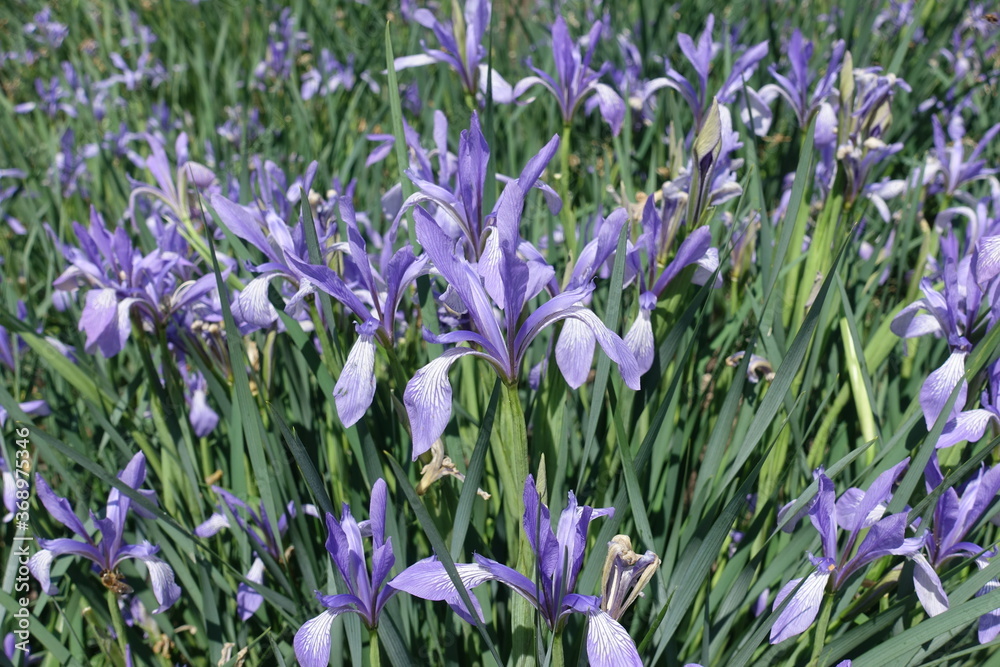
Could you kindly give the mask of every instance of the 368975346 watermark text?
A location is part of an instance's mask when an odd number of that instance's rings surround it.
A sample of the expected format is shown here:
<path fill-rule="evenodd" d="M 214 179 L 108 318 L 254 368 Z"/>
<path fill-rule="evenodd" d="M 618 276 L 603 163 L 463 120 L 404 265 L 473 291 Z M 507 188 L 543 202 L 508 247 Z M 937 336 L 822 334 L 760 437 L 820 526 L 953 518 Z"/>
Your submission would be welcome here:
<path fill-rule="evenodd" d="M 15 430 L 14 451 L 14 460 L 8 464 L 10 477 L 5 482 L 12 483 L 14 489 L 13 520 L 16 531 L 12 539 L 11 550 L 11 558 L 17 562 L 12 593 L 17 606 L 13 621 L 14 650 L 26 653 L 30 652 L 30 613 L 28 607 L 30 600 L 30 574 L 28 566 L 30 555 L 29 544 L 35 540 L 30 533 L 30 478 L 31 464 L 30 431 L 28 427 L 21 426 Z"/>

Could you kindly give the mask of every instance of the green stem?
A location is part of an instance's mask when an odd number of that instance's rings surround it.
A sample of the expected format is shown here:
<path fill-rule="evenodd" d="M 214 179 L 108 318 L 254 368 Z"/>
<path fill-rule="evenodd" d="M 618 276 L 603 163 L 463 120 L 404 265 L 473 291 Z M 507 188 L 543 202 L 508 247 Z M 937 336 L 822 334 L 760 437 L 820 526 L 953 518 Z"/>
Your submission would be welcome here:
<path fill-rule="evenodd" d="M 521 523 L 524 511 L 522 490 L 529 471 L 527 438 L 524 415 L 516 385 L 502 384 L 501 395 L 493 444 L 494 456 L 503 488 L 502 499 L 508 527 L 508 548 L 511 555 L 516 554 L 516 569 L 533 580 L 534 559 L 529 542 L 522 537 Z M 511 600 L 513 663 L 516 667 L 530 667 L 536 664 L 533 647 L 535 633 L 533 607 L 520 595 L 513 595 Z"/>
<path fill-rule="evenodd" d="M 833 604 L 833 595 L 829 593 L 825 594 L 814 641 L 812 654 L 810 663 L 810 667 L 818 665 L 819 658 L 822 650 L 825 644 L 825 638 L 829 624 Z"/>
<path fill-rule="evenodd" d="M 551 655 L 550 667 L 564 667 L 565 662 L 562 638 L 562 631 L 559 630 L 554 633 Z"/>
<path fill-rule="evenodd" d="M 370 631 L 370 644 L 369 648 L 370 662 L 370 667 L 380 667 L 380 657 L 377 629 L 373 628 Z"/>
<path fill-rule="evenodd" d="M 572 210 L 571 194 L 569 189 L 570 173 L 569 161 L 571 133 L 571 123 L 564 122 L 559 150 L 560 160 L 560 195 L 562 199 L 561 217 L 563 224 L 563 230 L 569 254 L 569 263 L 571 266 L 576 255 L 577 240 L 575 219 Z M 554 245 L 554 239 L 549 239 L 553 244 Z"/>
<path fill-rule="evenodd" d="M 113 628 L 117 638 L 118 645 L 120 649 L 123 662 L 126 660 L 127 652 L 127 642 L 126 642 L 124 625 L 117 603 L 117 594 L 109 589 L 107 593 L 108 606 Z"/>

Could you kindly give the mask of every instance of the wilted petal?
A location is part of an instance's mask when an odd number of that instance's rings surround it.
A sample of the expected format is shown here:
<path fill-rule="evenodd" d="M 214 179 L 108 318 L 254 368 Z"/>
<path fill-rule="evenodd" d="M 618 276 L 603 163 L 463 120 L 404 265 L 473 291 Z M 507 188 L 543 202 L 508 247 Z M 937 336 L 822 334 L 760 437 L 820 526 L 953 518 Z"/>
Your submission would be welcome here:
<path fill-rule="evenodd" d="M 968 353 L 960 351 L 954 351 L 943 365 L 929 375 L 920 391 L 920 404 L 924 414 L 927 430 L 932 429 L 935 422 L 944 408 L 954 388 L 960 383 L 961 387 L 953 409 L 957 410 L 963 408 L 966 401 L 968 386 L 965 376 L 965 359 Z"/>
<path fill-rule="evenodd" d="M 365 414 L 373 399 L 376 388 L 376 379 L 374 371 L 375 347 L 373 340 L 374 326 L 363 326 L 359 330 L 359 337 L 351 349 L 333 393 L 339 417 L 346 428 L 354 424 Z M 362 333 L 363 329 L 370 333 Z"/>
<path fill-rule="evenodd" d="M 912 559 L 914 563 L 914 586 L 918 597 L 925 611 L 932 617 L 947 611 L 949 607 L 949 601 L 947 595 L 937 574 L 923 554 L 918 554 Z"/>
<path fill-rule="evenodd" d="M 409 418 L 413 443 L 412 457 L 414 460 L 429 449 L 435 440 L 444 432 L 451 415 L 452 390 L 448 376 L 449 369 L 460 357 L 468 354 L 483 355 L 469 348 L 451 348 L 419 370 L 407 384 L 404 393 L 404 404 Z"/>
<path fill-rule="evenodd" d="M 264 596 L 242 581 L 238 587 L 236 599 L 237 601 L 237 610 L 240 620 L 245 621 L 252 617 L 264 601 Z M 260 558 L 255 558 L 250 569 L 245 576 L 246 579 L 256 584 L 263 584 L 264 564 Z"/>

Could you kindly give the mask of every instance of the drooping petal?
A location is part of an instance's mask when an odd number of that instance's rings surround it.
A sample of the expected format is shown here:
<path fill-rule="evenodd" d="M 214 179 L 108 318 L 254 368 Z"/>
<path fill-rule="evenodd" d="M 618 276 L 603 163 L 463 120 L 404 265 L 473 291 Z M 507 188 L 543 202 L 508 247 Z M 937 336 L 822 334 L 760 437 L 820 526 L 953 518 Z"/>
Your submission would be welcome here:
<path fill-rule="evenodd" d="M 932 617 L 947 611 L 949 607 L 949 600 L 938 575 L 922 553 L 912 558 L 914 565 L 914 585 L 918 598 L 927 614 Z"/>
<path fill-rule="evenodd" d="M 330 630 L 334 620 L 341 612 L 327 610 L 303 624 L 295 634 L 293 642 L 296 657 L 302 667 L 328 667 L 332 640 Z"/>
<path fill-rule="evenodd" d="M 249 282 L 237 298 L 239 311 L 244 321 L 256 328 L 267 328 L 278 319 L 277 311 L 268 298 L 268 287 L 271 281 L 280 274 L 270 273 L 258 276 Z"/>
<path fill-rule="evenodd" d="M 374 330 L 378 324 L 375 320 L 358 327 L 359 336 L 349 353 L 334 389 L 333 395 L 340 418 L 345 427 L 353 426 L 364 414 L 374 398 L 376 387 L 376 379 L 374 369 L 375 355 Z"/>
<path fill-rule="evenodd" d="M 404 393 L 404 404 L 409 418 L 413 443 L 412 457 L 414 460 L 429 449 L 435 440 L 444 432 L 451 415 L 452 390 L 448 376 L 449 369 L 460 357 L 469 354 L 485 356 L 469 348 L 451 348 L 419 370 L 407 384 Z"/>
<path fill-rule="evenodd" d="M 643 663 L 639 655 L 634 641 L 625 628 L 608 614 L 598 608 L 588 611 L 587 653 L 591 665 L 595 667 L 641 667 Z"/>
<path fill-rule="evenodd" d="M 105 565 L 100 551 L 92 545 L 67 538 L 60 538 L 51 540 L 38 539 L 38 542 L 42 549 L 33 554 L 28 563 L 29 570 L 41 585 L 43 591 L 49 594 L 55 594 L 57 589 L 51 584 L 50 575 L 51 562 L 56 558 L 65 555 L 72 555 L 81 556 L 101 566 Z"/>
<path fill-rule="evenodd" d="M 192 394 L 190 406 L 189 418 L 194 432 L 197 437 L 201 437 L 205 436 L 214 430 L 219 420 L 219 415 L 207 404 L 207 395 L 205 391 L 199 389 Z"/>
<path fill-rule="evenodd" d="M 991 422 L 998 422 L 997 416 L 988 410 L 979 409 L 960 412 L 954 421 L 948 423 L 935 446 L 939 449 L 949 447 L 964 441 L 977 442 L 982 438 Z"/>
<path fill-rule="evenodd" d="M 956 385 L 961 385 L 954 407 L 956 411 L 964 407 L 967 395 L 968 383 L 965 379 L 965 359 L 968 352 L 954 351 L 943 365 L 931 373 L 925 381 L 920 392 L 920 404 L 924 414 L 927 430 L 932 429 L 935 422 L 947 403 L 950 396 Z"/>
<path fill-rule="evenodd" d="M 82 312 L 79 327 L 87 336 L 85 346 L 88 353 L 93 353 L 95 349 L 100 349 L 105 357 L 112 357 L 122 349 L 118 326 L 118 300 L 115 290 L 109 288 L 91 290 L 87 294 L 85 307 Z"/>
<path fill-rule="evenodd" d="M 237 593 L 237 613 L 241 621 L 245 621 L 254 615 L 264 601 L 263 595 L 244 582 L 239 583 Z M 249 570 L 245 576 L 246 579 L 256 584 L 263 584 L 264 564 L 260 558 L 255 558 Z"/>
<path fill-rule="evenodd" d="M 596 339 L 590 328 L 580 320 L 570 318 L 564 324 L 555 348 L 556 362 L 568 385 L 573 389 L 577 389 L 585 383 L 589 375 L 596 345 Z"/>
<path fill-rule="evenodd" d="M 818 614 L 830 572 L 817 570 L 807 576 L 805 581 L 796 593 L 788 605 L 781 613 L 772 627 L 770 635 L 770 644 L 776 644 L 805 632 L 811 625 Z M 792 592 L 802 579 L 794 579 L 784 586 L 778 594 L 772 608 L 776 609 L 787 596 Z"/>
<path fill-rule="evenodd" d="M 165 562 L 157 558 L 153 555 L 158 549 L 145 541 L 142 545 L 129 545 L 122 548 L 119 552 L 118 561 L 129 558 L 141 560 L 147 567 L 154 596 L 160 606 L 151 612 L 158 613 L 166 610 L 175 603 L 181 594 L 181 589 L 175 582 L 173 569 Z"/>

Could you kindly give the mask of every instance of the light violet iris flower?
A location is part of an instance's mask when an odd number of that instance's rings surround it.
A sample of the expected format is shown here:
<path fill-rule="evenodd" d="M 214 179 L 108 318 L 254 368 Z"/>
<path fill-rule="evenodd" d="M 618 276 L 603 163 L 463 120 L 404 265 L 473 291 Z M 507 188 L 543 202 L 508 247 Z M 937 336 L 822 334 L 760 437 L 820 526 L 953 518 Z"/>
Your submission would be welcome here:
<path fill-rule="evenodd" d="M 577 106 L 594 93 L 602 117 L 616 136 L 622 128 L 626 111 L 626 103 L 612 87 L 598 81 L 611 65 L 607 62 L 596 71 L 591 68 L 591 63 L 604 26 L 602 21 L 595 22 L 588 35 L 577 44 L 571 38 L 565 21 L 560 14 L 552 26 L 552 49 L 556 71 L 556 77 L 528 63 L 536 75 L 527 77 L 519 81 L 510 92 L 511 99 L 517 99 L 534 85 L 541 85 L 555 96 L 559 104 L 564 125 L 570 123 Z M 587 49 L 581 57 L 581 48 Z M 497 94 L 495 81 L 493 93 Z"/>
<path fill-rule="evenodd" d="M 412 13 L 412 19 L 420 25 L 433 31 L 440 45 L 439 49 L 429 49 L 423 39 L 420 46 L 425 50 L 423 54 L 399 57 L 394 60 L 395 71 L 438 63 L 446 64 L 459 74 L 464 88 L 469 95 L 475 96 L 479 88 L 484 91 L 488 66 L 483 61 L 487 55 L 483 39 L 489 27 L 492 3 L 488 0 L 466 0 L 462 14 L 456 15 L 454 23 L 439 21 L 429 9 L 421 8 Z M 494 88 L 502 80 L 494 72 Z"/>
<path fill-rule="evenodd" d="M 697 87 L 667 62 L 666 66 L 666 76 L 649 81 L 644 92 L 649 95 L 665 86 L 674 89 L 684 98 L 695 117 L 694 132 L 700 131 L 707 118 L 712 96 L 709 95 L 708 82 L 712 61 L 721 49 L 719 44 L 713 41 L 714 15 L 710 14 L 707 18 L 705 28 L 696 43 L 688 34 L 680 33 L 678 37 L 678 43 L 683 54 L 695 71 Z M 766 40 L 748 48 L 737 58 L 727 79 L 714 95 L 722 105 L 732 103 L 743 86 L 743 79 L 751 76 L 762 58 L 767 55 L 768 43 Z"/>
<path fill-rule="evenodd" d="M 624 627 L 602 608 L 602 598 L 573 592 L 584 560 L 588 528 L 593 519 L 613 515 L 613 508 L 594 508 L 579 504 L 573 492 L 569 492 L 567 505 L 554 532 L 548 507 L 544 503 L 530 474 L 525 481 L 523 527 L 536 558 L 533 571 L 534 579 L 496 561 L 476 555 L 473 563 L 455 565 L 464 587 L 471 589 L 485 582 L 495 580 L 508 586 L 534 606 L 551 631 L 555 632 L 561 629 L 567 617 L 576 612 L 588 617 L 587 648 L 590 664 L 596 667 L 640 667 L 642 663 L 633 640 Z M 460 600 L 458 591 L 441 562 L 432 557 L 415 563 L 393 579 L 389 586 L 427 600 L 446 601 L 466 620 L 471 620 Z"/>
<path fill-rule="evenodd" d="M 426 270 L 427 258 L 423 255 L 416 257 L 408 243 L 391 255 L 383 254 L 382 271 L 375 270 L 358 226 L 354 209 L 349 199 L 345 197 L 340 199 L 340 221 L 348 237 L 349 261 L 359 276 L 358 285 L 351 287 L 336 273 L 326 266 L 311 265 L 290 254 L 286 255 L 292 267 L 315 288 L 327 293 L 350 310 L 361 321 L 356 327 L 358 338 L 349 353 L 334 389 L 334 397 L 339 415 L 345 426 L 353 425 L 364 415 L 373 400 L 376 387 L 376 378 L 374 368 L 376 339 L 384 348 L 391 348 L 396 338 L 396 316 L 408 287 Z"/>
<path fill-rule="evenodd" d="M 263 551 L 276 561 L 282 560 L 279 541 L 272 532 L 263 502 L 259 505 L 259 512 L 255 512 L 249 505 L 229 492 L 217 486 L 212 486 L 213 491 L 220 496 L 241 530 L 249 536 L 254 544 L 254 560 L 244 578 L 255 584 L 262 585 L 265 565 L 258 552 Z M 245 621 L 252 617 L 264 601 L 263 596 L 248 584 L 240 582 L 237 592 L 237 612 L 241 620 Z M 205 538 L 215 535 L 224 528 L 231 528 L 230 520 L 226 514 L 220 511 L 213 514 L 192 532 L 198 537 Z M 288 528 L 290 519 L 296 516 L 296 506 L 294 501 L 288 503 L 286 511 L 282 513 L 277 522 L 279 535 L 284 535 Z M 303 513 L 315 517 L 320 516 L 314 505 L 306 504 L 301 506 Z M 244 513 L 248 516 L 249 521 L 243 518 Z"/>
<path fill-rule="evenodd" d="M 133 508 L 131 499 L 113 487 L 109 494 L 104 518 L 100 519 L 91 511 L 91 520 L 101 533 L 100 542 L 95 542 L 66 499 L 56 495 L 42 477 L 36 474 L 35 490 L 44 507 L 54 519 L 75 533 L 78 538 L 38 539 L 38 543 L 42 548 L 29 559 L 28 568 L 47 594 L 54 595 L 58 592 L 50 578 L 51 564 L 55 558 L 66 555 L 81 556 L 90 560 L 99 572 L 103 585 L 120 594 L 131 591 L 118 569 L 120 562 L 129 559 L 141 560 L 148 570 L 155 598 L 160 605 L 153 613 L 165 611 L 180 597 L 181 589 L 175 584 L 173 571 L 169 565 L 155 556 L 160 548 L 145 542 L 140 545 L 124 544 L 124 526 L 129 512 L 132 508 L 142 518 L 154 518 L 139 506 Z M 155 503 L 155 497 L 152 491 L 139 488 L 146 478 L 145 457 L 141 452 L 136 454 L 119 474 L 117 479 Z"/>
<path fill-rule="evenodd" d="M 387 504 L 387 488 L 384 479 L 378 479 L 372 489 L 369 520 L 358 522 L 354 519 L 347 504 L 343 505 L 342 515 L 339 521 L 330 513 L 325 514 L 329 533 L 325 546 L 349 592 L 341 594 L 325 595 L 317 591 L 315 596 L 326 609 L 319 615 L 303 624 L 294 636 L 294 650 L 299 663 L 304 667 L 325 667 L 329 664 L 331 645 L 330 628 L 336 617 L 348 612 L 357 614 L 368 628 L 373 629 L 377 626 L 380 613 L 385 604 L 398 590 L 385 582 L 395 562 L 391 540 L 385 536 L 385 519 Z M 371 573 L 369 573 L 365 552 L 362 542 L 363 537 L 372 537 Z"/>
<path fill-rule="evenodd" d="M 816 570 L 806 577 L 792 580 L 778 592 L 773 606 L 774 610 L 803 582 L 771 628 L 770 643 L 776 644 L 806 631 L 816 618 L 826 592 L 840 590 L 854 574 L 873 561 L 888 555 L 913 556 L 923 545 L 924 537 L 905 538 L 908 523 L 906 512 L 883 517 L 894 484 L 910 462 L 908 458 L 879 475 L 866 492 L 856 488 L 847 489 L 837 500 L 833 482 L 820 467 L 813 474 L 819 486 L 818 494 L 803 511 L 821 536 L 823 557 L 808 556 Z M 841 530 L 850 532 L 842 548 L 838 549 L 838 535 Z M 788 531 L 795 526 L 793 521 L 783 529 Z M 858 538 L 863 531 L 868 531 L 858 544 Z M 790 507 L 786 505 L 779 517 Z"/>
<path fill-rule="evenodd" d="M 986 567 L 992 554 L 976 544 L 966 541 L 966 537 L 995 499 L 1000 488 L 1000 465 L 989 468 L 981 467 L 977 474 L 960 487 L 950 487 L 938 498 L 925 546 L 927 555 L 920 553 L 914 556 L 914 587 L 923 607 L 931 617 L 940 614 L 949 609 L 949 600 L 937 572 L 950 560 L 956 558 L 973 558 L 980 570 Z M 991 642 L 1000 632 L 1000 607 L 980 617 L 978 634 L 980 643 Z M 925 470 L 926 491 L 931 492 L 943 483 L 943 475 L 935 455 Z M 994 580 L 978 592 L 977 596 L 984 594 L 998 585 Z"/>
<path fill-rule="evenodd" d="M 404 393 L 404 403 L 411 423 L 414 459 L 427 451 L 444 430 L 450 418 L 452 393 L 447 371 L 463 356 L 473 355 L 489 363 L 505 383 L 516 386 L 530 342 L 545 328 L 555 322 L 572 318 L 586 324 L 609 357 L 618 364 L 625 383 L 631 388 L 639 389 L 639 376 L 634 357 L 623 341 L 590 310 L 579 304 L 595 289 L 592 282 L 556 295 L 522 319 L 522 311 L 553 276 L 554 270 L 543 262 L 530 262 L 518 255 L 518 232 L 524 198 L 519 181 L 507 184 L 498 205 L 495 252 L 486 252 L 476 268 L 456 251 L 456 244 L 421 207 L 414 208 L 417 237 L 438 272 L 449 283 L 451 310 L 464 309 L 473 328 L 455 330 L 430 339 L 445 344 L 470 343 L 476 347 L 452 347 L 419 370 L 409 382 Z M 502 317 L 498 320 L 493 307 L 502 310 Z M 579 360 L 589 367 L 591 359 Z"/>

